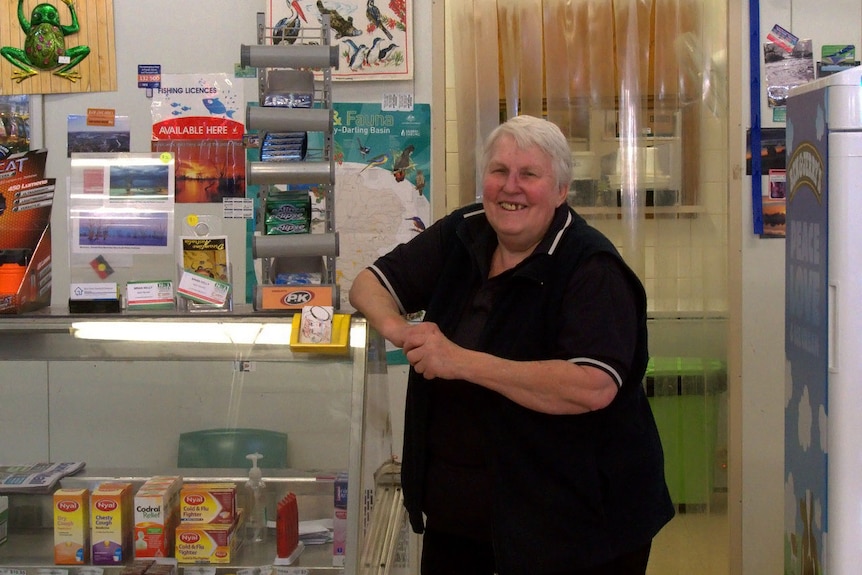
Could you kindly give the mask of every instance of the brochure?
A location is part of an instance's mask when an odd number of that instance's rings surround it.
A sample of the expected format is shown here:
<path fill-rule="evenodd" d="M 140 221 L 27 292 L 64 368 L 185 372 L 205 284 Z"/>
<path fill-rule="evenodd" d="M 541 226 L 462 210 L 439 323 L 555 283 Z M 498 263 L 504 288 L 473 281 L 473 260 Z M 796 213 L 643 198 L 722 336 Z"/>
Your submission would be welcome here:
<path fill-rule="evenodd" d="M 44 462 L 25 465 L 0 465 L 0 493 L 50 493 L 62 478 L 76 473 L 85 467 L 85 462 L 69 462 L 49 463 Z"/>

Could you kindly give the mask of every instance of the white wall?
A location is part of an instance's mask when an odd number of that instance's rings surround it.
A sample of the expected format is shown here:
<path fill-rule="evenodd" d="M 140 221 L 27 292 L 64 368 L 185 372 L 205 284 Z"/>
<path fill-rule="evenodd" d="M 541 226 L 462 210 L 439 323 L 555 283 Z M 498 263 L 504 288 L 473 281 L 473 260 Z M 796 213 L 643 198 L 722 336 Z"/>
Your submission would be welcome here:
<path fill-rule="evenodd" d="M 742 475 L 743 523 L 742 528 L 743 574 L 750 575 L 784 572 L 783 544 L 784 428 L 784 240 L 760 239 L 752 234 L 750 178 L 742 177 L 742 228 L 731 233 L 740 233 L 743 278 L 742 293 L 742 408 L 741 421 L 743 438 Z M 812 38 L 816 61 L 823 44 L 856 44 L 858 60 L 862 46 L 862 4 L 857 0 L 833 0 L 825 4 L 803 0 L 765 0 L 760 2 L 760 42 L 764 42 L 769 31 L 776 23 L 800 38 Z M 750 126 L 749 116 L 748 31 L 747 5 L 743 4 L 744 27 L 740 66 L 743 71 L 743 130 L 736 137 L 745 140 L 745 129 Z M 764 93 L 761 98 L 762 127 L 784 127 L 774 122 Z M 761 79 L 764 74 L 761 57 Z"/>
<path fill-rule="evenodd" d="M 137 65 L 142 64 L 161 64 L 162 74 L 210 73 L 232 73 L 240 58 L 240 44 L 256 44 L 256 13 L 264 11 L 267 0 L 149 0 L 114 0 L 115 36 L 118 91 L 109 92 L 43 96 L 44 146 L 49 149 L 46 176 L 57 178 L 58 191 L 55 200 L 52 222 L 55 238 L 54 256 L 55 276 L 52 299 L 54 305 L 65 306 L 68 298 L 68 282 L 63 281 L 69 265 L 69 254 L 62 239 L 67 231 L 65 192 L 65 180 L 70 171 L 66 151 L 66 128 L 68 114 L 85 114 L 88 108 L 113 108 L 118 115 L 129 116 L 131 125 L 131 152 L 149 152 L 151 128 L 150 102 L 145 96 L 145 91 L 137 87 Z M 413 0 L 414 79 L 409 81 L 369 82 L 339 82 L 333 88 L 333 100 L 349 102 L 379 102 L 384 92 L 411 92 L 417 103 L 432 103 L 432 0 Z M 224 233 L 236 238 L 229 243 L 231 260 L 235 266 L 244 262 L 244 220 L 224 223 Z M 175 221 L 179 222 L 188 213 L 221 215 L 221 204 L 178 204 Z M 254 79 L 243 80 L 246 100 L 257 100 L 257 84 Z M 236 292 L 244 293 L 244 280 L 241 269 L 235 269 Z"/>
<path fill-rule="evenodd" d="M 227 424 L 227 399 L 236 377 L 230 362 L 4 362 L 0 379 L 0 463 L 23 463 L 49 459 L 83 459 L 96 466 L 160 467 L 173 464 L 178 432 Z M 232 73 L 240 55 L 240 44 L 256 44 L 256 13 L 265 11 L 265 0 L 114 0 L 115 36 L 118 84 L 117 92 L 43 96 L 43 144 L 49 151 L 46 175 L 57 178 L 58 189 L 52 221 L 54 232 L 54 304 L 65 309 L 68 293 L 68 265 L 65 181 L 70 172 L 66 149 L 67 115 L 86 113 L 87 108 L 109 108 L 131 119 L 131 151 L 144 153 L 150 149 L 151 119 L 149 101 L 137 86 L 137 64 L 161 64 L 163 74 L 204 73 Z M 338 372 L 290 370 L 291 382 L 280 365 L 260 363 L 257 371 L 245 374 L 239 424 L 288 430 L 292 465 L 323 468 L 346 465 L 345 424 L 342 418 L 350 389 Z M 406 82 L 340 82 L 332 89 L 335 102 L 379 102 L 383 93 L 410 92 L 417 103 L 432 103 L 432 114 L 442 110 L 442 103 L 432 102 L 432 0 L 413 0 L 414 79 Z M 402 416 L 404 370 L 394 370 L 392 400 L 397 425 Z M 220 213 L 220 205 L 178 205 L 178 222 L 184 213 Z M 256 100 L 258 87 L 254 80 L 245 80 L 246 100 Z M 239 239 L 244 235 L 243 221 L 224 230 Z M 400 426 L 395 432 L 400 454 Z M 231 260 L 243 259 L 241 250 Z"/>

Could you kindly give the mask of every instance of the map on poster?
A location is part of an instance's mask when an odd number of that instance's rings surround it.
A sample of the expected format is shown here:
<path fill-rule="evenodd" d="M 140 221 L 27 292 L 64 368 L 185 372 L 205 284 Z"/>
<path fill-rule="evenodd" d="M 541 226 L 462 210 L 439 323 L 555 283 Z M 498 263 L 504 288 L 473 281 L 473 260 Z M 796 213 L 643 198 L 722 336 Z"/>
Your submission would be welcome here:
<path fill-rule="evenodd" d="M 417 103 L 412 111 L 384 112 L 379 104 L 334 103 L 333 135 L 336 161 L 335 188 L 335 225 L 339 233 L 340 247 L 336 267 L 343 309 L 351 309 L 346 298 L 353 279 L 359 271 L 396 246 L 409 240 L 425 228 L 431 217 L 430 203 L 431 183 L 430 173 L 431 145 L 430 105 Z"/>

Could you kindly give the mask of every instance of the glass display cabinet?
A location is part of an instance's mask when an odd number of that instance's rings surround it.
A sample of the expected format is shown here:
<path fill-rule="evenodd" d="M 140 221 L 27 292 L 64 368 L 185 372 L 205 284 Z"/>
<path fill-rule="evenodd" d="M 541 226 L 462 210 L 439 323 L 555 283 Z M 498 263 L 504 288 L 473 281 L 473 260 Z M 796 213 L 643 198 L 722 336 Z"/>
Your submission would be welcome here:
<path fill-rule="evenodd" d="M 45 311 L 29 315 L 0 317 L 0 396 L 0 465 L 83 460 L 85 469 L 60 481 L 63 487 L 92 487 L 106 480 L 122 480 L 138 485 L 153 475 L 181 475 L 184 482 L 229 481 L 237 485 L 238 508 L 248 504 L 244 488 L 251 462 L 245 460 L 246 452 L 261 451 L 267 519 L 274 519 L 276 502 L 288 493 L 296 494 L 300 521 L 333 521 L 335 476 L 346 471 L 349 477 L 345 561 L 342 567 L 333 544 L 307 545 L 292 565 L 279 567 L 281 573 L 357 573 L 358 547 L 375 469 L 391 456 L 391 446 L 366 444 L 366 400 L 373 387 L 384 393 L 385 353 L 383 342 L 361 316 L 350 317 L 348 346 L 333 353 L 300 352 L 290 347 L 291 316 L 269 316 L 240 309 L 228 315 L 189 314 L 96 316 Z M 75 572 L 119 572 L 121 566 L 54 566 L 52 496 L 44 494 L 9 493 L 8 541 L 0 546 L 0 573 L 38 573 L 47 568 Z M 269 528 L 262 543 L 245 542 L 226 565 L 194 565 L 216 573 L 275 564 L 275 529 Z M 226 433 L 237 440 L 251 433 L 259 442 L 234 447 L 230 458 L 221 443 L 204 443 L 207 436 Z M 363 452 L 382 454 L 373 462 Z M 178 564 L 181 573 L 193 564 Z"/>

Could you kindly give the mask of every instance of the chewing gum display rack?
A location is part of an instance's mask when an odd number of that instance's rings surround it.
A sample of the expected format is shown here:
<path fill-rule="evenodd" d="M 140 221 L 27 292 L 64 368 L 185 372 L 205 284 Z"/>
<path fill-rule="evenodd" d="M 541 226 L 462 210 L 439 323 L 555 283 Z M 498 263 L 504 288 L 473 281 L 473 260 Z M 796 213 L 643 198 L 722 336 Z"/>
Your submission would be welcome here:
<path fill-rule="evenodd" d="M 259 105 L 248 107 L 246 121 L 248 130 L 256 133 L 261 157 L 247 163 L 247 183 L 261 186 L 257 235 L 252 238 L 252 256 L 262 262 L 262 282 L 255 289 L 254 310 L 295 312 L 307 305 L 339 305 L 335 266 L 338 249 L 334 210 L 335 159 L 333 133 L 331 68 L 338 66 L 338 47 L 330 44 L 330 15 L 322 15 L 320 29 L 303 26 L 298 36 L 287 39 L 265 25 L 265 14 L 258 14 L 258 44 L 241 46 L 241 65 L 258 68 Z M 321 222 L 316 224 L 310 198 L 313 194 L 315 205 L 322 205 Z M 312 145 L 310 135 L 322 136 L 322 144 Z"/>

